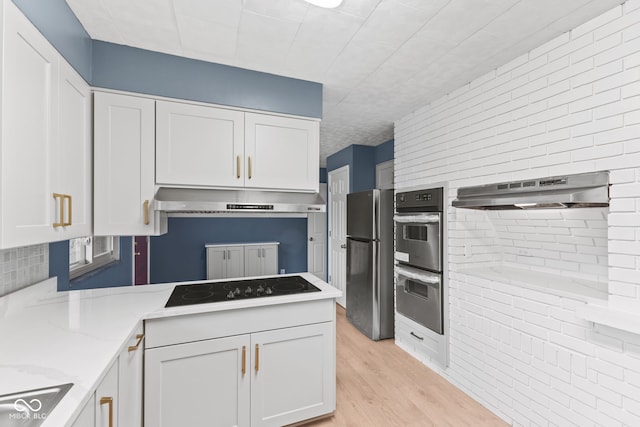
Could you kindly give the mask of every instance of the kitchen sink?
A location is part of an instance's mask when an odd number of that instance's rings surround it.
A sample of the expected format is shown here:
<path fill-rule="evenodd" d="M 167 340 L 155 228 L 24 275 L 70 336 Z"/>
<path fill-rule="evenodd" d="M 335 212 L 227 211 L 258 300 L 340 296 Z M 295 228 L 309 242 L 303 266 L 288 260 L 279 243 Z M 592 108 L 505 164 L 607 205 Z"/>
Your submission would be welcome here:
<path fill-rule="evenodd" d="M 50 413 L 73 385 L 73 383 L 69 383 L 50 387 L 17 392 L 0 396 L 0 427 L 36 427 L 42 424 Z"/>

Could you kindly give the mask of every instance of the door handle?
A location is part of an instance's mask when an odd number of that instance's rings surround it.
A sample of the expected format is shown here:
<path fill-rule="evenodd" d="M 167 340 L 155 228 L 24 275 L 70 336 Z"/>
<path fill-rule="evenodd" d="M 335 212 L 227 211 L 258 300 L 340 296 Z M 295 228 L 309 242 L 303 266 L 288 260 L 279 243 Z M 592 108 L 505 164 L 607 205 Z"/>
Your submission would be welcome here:
<path fill-rule="evenodd" d="M 255 372 L 258 372 L 259 370 L 259 363 L 260 353 L 259 344 L 256 344 L 255 349 L 256 356 L 255 363 Z"/>
<path fill-rule="evenodd" d="M 346 244 L 342 244 L 341 243 L 340 248 L 345 249 L 347 248 L 347 245 Z"/>
<path fill-rule="evenodd" d="M 149 204 L 150 204 L 149 200 L 145 200 L 143 204 L 144 216 L 144 225 L 149 225 Z"/>
<path fill-rule="evenodd" d="M 252 157 L 250 156 L 248 156 L 248 178 L 251 179 L 252 177 Z"/>
<path fill-rule="evenodd" d="M 246 346 L 243 346 L 242 349 L 242 362 L 241 373 L 244 375 L 246 372 Z"/>
<path fill-rule="evenodd" d="M 55 199 L 59 199 L 59 222 L 55 222 L 51 225 L 55 228 L 65 226 L 64 219 L 64 199 L 65 195 L 63 194 L 57 193 L 53 193 L 53 198 Z"/>
<path fill-rule="evenodd" d="M 108 404 L 108 425 L 109 427 L 113 427 L 113 398 L 111 397 L 102 397 L 100 400 L 100 405 Z"/>
<path fill-rule="evenodd" d="M 237 171 L 236 177 L 237 175 L 237 179 L 240 179 L 241 175 L 241 159 L 239 154 L 237 157 L 236 167 Z"/>
<path fill-rule="evenodd" d="M 309 241 L 314 241 L 314 239 L 315 238 L 311 237 L 310 236 Z"/>
<path fill-rule="evenodd" d="M 61 202 L 65 200 L 65 199 L 68 200 L 68 222 L 63 222 L 62 226 L 71 226 L 72 224 L 72 196 L 68 195 L 62 195 L 63 198 L 62 198 Z"/>
<path fill-rule="evenodd" d="M 135 345 L 131 346 L 128 347 L 128 352 L 137 351 L 141 343 L 144 338 L 144 334 L 136 334 L 136 337 L 137 341 Z"/>

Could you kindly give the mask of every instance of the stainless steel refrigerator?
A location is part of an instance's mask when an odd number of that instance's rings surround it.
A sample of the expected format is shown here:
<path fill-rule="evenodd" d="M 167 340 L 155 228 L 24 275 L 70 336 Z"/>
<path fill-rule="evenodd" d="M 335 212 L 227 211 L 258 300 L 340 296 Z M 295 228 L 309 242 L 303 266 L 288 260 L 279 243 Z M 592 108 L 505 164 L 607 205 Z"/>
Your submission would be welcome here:
<path fill-rule="evenodd" d="M 393 215 L 394 211 L 393 200 L 393 190 L 370 190 L 347 195 L 347 242 L 346 255 L 347 259 L 346 274 L 346 311 L 347 319 L 364 334 L 373 340 L 392 338 L 394 334 L 394 283 L 393 260 Z"/>

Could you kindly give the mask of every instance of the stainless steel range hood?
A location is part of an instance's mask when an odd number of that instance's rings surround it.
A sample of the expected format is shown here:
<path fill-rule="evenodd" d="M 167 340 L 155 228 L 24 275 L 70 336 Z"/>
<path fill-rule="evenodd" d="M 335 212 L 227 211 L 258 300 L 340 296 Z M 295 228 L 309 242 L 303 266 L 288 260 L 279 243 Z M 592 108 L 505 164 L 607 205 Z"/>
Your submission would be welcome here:
<path fill-rule="evenodd" d="M 553 208 L 570 208 L 605 207 L 609 205 L 609 171 L 571 175 L 557 176 L 545 178 L 501 183 L 487 185 L 458 188 L 457 197 L 452 203 L 453 207 L 484 210 L 503 210 Z"/>
<path fill-rule="evenodd" d="M 320 212 L 326 211 L 324 198 L 318 193 L 283 192 L 267 191 L 208 189 L 190 189 L 161 187 L 156 194 L 156 209 L 168 213 L 217 213 L 240 212 L 283 213 L 297 213 Z"/>

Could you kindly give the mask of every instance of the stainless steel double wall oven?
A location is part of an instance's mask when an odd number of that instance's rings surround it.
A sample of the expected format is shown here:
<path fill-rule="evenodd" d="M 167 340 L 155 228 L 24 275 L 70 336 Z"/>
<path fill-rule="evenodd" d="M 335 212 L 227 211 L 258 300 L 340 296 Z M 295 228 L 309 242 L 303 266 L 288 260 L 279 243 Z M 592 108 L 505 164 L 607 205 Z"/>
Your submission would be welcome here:
<path fill-rule="evenodd" d="M 406 192 L 396 193 L 396 214 L 394 218 L 396 225 L 396 308 L 399 313 L 438 333 L 443 334 L 443 286 L 442 282 L 443 234 L 443 187 Z"/>

